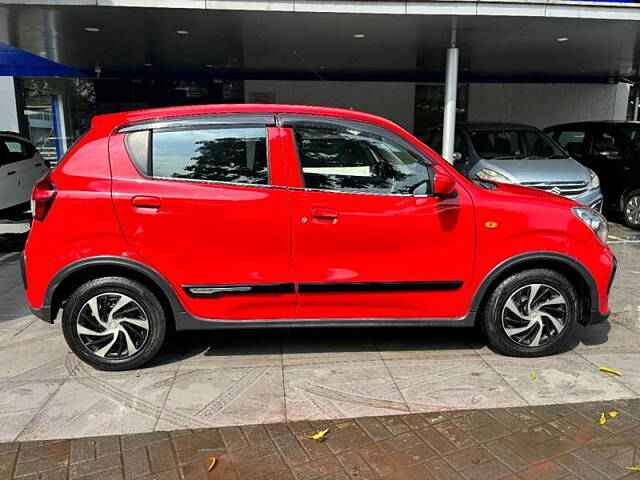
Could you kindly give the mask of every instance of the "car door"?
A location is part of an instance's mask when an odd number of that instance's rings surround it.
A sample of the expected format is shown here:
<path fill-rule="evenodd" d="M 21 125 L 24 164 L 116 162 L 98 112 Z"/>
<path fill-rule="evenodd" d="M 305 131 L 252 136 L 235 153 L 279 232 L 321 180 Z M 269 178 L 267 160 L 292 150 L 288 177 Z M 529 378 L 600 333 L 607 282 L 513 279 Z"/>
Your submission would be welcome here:
<path fill-rule="evenodd" d="M 584 164 L 596 172 L 600 180 L 601 190 L 605 199 L 605 203 L 610 207 L 620 207 L 619 202 L 620 196 L 625 184 L 624 180 L 629 174 L 629 157 L 632 153 L 630 142 L 624 134 L 606 126 L 592 126 L 588 133 L 584 158 Z"/>
<path fill-rule="evenodd" d="M 291 230 L 288 192 L 284 185 L 281 161 L 280 145 L 273 117 L 218 116 L 213 118 L 166 121 L 137 126 L 112 135 L 110 139 L 110 152 L 113 180 L 113 199 L 123 232 L 129 243 L 148 265 L 155 269 L 169 281 L 188 310 L 199 318 L 228 320 L 294 318 L 295 296 L 291 261 Z"/>
<path fill-rule="evenodd" d="M 16 203 L 18 204 L 30 201 L 31 193 L 36 182 L 46 173 L 47 169 L 43 160 L 32 145 L 24 141 L 14 138 L 6 138 L 4 142 L 8 153 L 14 161 L 13 165 L 17 182 Z"/>
<path fill-rule="evenodd" d="M 0 209 L 9 208 L 21 202 L 18 199 L 18 181 L 17 172 L 15 166 L 15 162 L 12 156 L 6 148 L 4 137 L 0 137 Z"/>
<path fill-rule="evenodd" d="M 298 292 L 297 318 L 306 319 L 343 318 L 444 318 L 451 319 L 464 316 L 470 294 L 465 283 L 473 272 L 475 232 L 471 198 L 463 188 L 458 188 L 454 197 L 443 199 L 430 195 L 430 184 L 435 168 L 423 152 L 407 140 L 382 128 L 357 122 L 299 117 L 284 117 L 283 135 L 292 195 L 293 227 L 293 252 Z"/>

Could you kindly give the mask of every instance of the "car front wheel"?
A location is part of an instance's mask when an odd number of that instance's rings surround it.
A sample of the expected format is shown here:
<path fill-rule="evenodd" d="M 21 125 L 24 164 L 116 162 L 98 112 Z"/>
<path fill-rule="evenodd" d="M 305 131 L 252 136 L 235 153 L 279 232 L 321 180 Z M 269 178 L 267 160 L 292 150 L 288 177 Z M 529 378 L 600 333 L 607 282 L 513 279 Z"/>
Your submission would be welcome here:
<path fill-rule="evenodd" d="M 489 342 L 497 351 L 506 355 L 528 357 L 549 355 L 556 352 L 564 346 L 573 334 L 579 313 L 579 305 L 575 288 L 564 276 L 552 270 L 544 269 L 533 269 L 517 273 L 505 279 L 498 285 L 489 298 L 484 311 L 483 326 Z"/>
<path fill-rule="evenodd" d="M 88 282 L 74 291 L 65 304 L 62 317 L 62 327 L 65 338 L 69 346 L 76 355 L 85 362 L 100 370 L 126 370 L 139 367 L 148 362 L 159 350 L 163 342 L 166 329 L 165 313 L 156 296 L 144 284 L 121 277 L 103 277 Z"/>

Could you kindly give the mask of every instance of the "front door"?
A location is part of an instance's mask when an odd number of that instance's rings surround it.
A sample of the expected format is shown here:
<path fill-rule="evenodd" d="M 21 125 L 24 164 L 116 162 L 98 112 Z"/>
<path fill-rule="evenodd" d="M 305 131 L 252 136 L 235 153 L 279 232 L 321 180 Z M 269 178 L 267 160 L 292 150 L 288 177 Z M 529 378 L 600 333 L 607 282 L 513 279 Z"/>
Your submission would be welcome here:
<path fill-rule="evenodd" d="M 425 155 L 407 140 L 381 128 L 361 123 L 284 117 L 285 151 L 288 156 L 288 172 L 299 172 L 300 178 L 291 178 L 293 215 L 293 253 L 299 295 L 297 317 L 304 319 L 345 318 L 436 318 L 451 319 L 465 316 L 470 294 L 465 282 L 471 277 L 474 261 L 474 216 L 470 195 L 460 186 L 454 197 L 443 199 L 430 195 L 431 181 L 436 168 Z"/>
<path fill-rule="evenodd" d="M 205 118 L 137 126 L 133 131 L 115 134 L 110 138 L 110 151 L 113 176 L 113 199 L 127 241 L 145 261 L 168 279 L 184 305 L 195 316 L 210 319 L 242 320 L 247 319 L 290 319 L 294 316 L 295 296 L 291 259 L 291 236 L 289 198 L 282 173 L 280 148 L 271 148 L 270 144 L 280 145 L 277 129 L 269 125 L 274 119 L 225 116 L 212 118 L 210 125 Z"/>
<path fill-rule="evenodd" d="M 0 209 L 11 207 L 21 202 L 18 193 L 18 178 L 16 166 L 16 163 L 7 149 L 2 138 L 0 138 Z"/>

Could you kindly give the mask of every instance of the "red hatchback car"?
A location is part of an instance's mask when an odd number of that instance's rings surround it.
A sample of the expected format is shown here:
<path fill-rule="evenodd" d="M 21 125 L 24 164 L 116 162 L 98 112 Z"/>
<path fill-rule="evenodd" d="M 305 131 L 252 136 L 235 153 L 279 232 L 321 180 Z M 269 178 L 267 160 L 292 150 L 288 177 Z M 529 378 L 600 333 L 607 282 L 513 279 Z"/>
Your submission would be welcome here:
<path fill-rule="evenodd" d="M 63 331 L 70 348 L 83 360 L 99 369 L 118 370 L 139 367 L 157 354 L 167 331 L 247 327 L 376 326 L 481 326 L 495 349 L 509 355 L 532 356 L 550 354 L 566 344 L 576 326 L 602 322 L 608 317 L 608 294 L 615 270 L 615 259 L 606 243 L 607 225 L 602 215 L 565 198 L 524 187 L 466 179 L 424 144 L 390 121 L 368 114 L 342 109 L 281 105 L 215 105 L 148 110 L 97 116 L 89 132 L 73 147 L 56 169 L 37 184 L 33 193 L 34 221 L 22 261 L 27 300 L 37 317 L 52 323 L 60 311 Z"/>

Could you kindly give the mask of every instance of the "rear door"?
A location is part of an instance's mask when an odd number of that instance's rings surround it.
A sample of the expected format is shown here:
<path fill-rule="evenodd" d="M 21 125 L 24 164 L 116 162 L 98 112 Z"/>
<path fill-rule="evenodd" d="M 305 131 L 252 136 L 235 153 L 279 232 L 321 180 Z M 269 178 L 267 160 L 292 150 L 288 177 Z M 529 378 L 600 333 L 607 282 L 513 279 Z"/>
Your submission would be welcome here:
<path fill-rule="evenodd" d="M 113 176 L 113 198 L 123 231 L 129 243 L 148 264 L 167 278 L 190 313 L 202 318 L 230 320 L 292 318 L 294 314 L 295 296 L 291 260 L 291 234 L 288 190 L 285 186 L 279 137 L 273 117 L 219 116 L 209 119 L 204 118 L 153 123 L 115 133 L 110 140 L 110 153 Z"/>
<path fill-rule="evenodd" d="M 284 117 L 285 144 L 292 187 L 293 225 L 293 249 L 299 296 L 297 316 L 303 319 L 348 318 L 408 319 L 415 318 L 438 318 L 453 319 L 465 315 L 470 293 L 466 285 L 473 270 L 475 251 L 474 213 L 470 195 L 460 187 L 454 197 L 443 199 L 430 195 L 430 181 L 435 169 L 424 155 L 407 141 L 381 128 L 356 122 Z"/>

